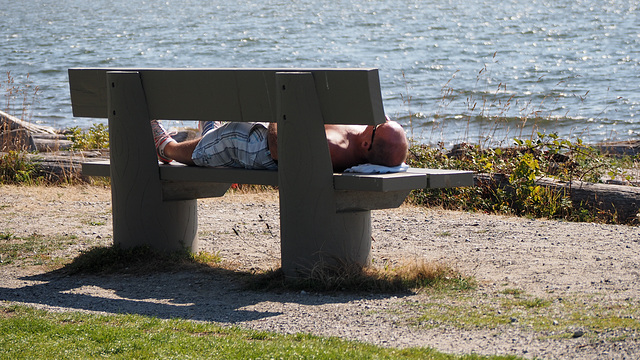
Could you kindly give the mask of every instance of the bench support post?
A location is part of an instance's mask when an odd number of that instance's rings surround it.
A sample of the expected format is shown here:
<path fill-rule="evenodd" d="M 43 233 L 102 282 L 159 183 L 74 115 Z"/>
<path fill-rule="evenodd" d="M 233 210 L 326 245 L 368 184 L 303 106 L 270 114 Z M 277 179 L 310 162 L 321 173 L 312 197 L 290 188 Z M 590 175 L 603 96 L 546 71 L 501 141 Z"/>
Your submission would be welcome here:
<path fill-rule="evenodd" d="M 108 100 L 108 115 L 110 139 L 110 171 L 112 195 L 113 229 L 114 244 L 127 248 L 137 246 L 149 246 L 160 251 L 172 251 L 184 249 L 197 250 L 196 236 L 197 230 L 197 200 L 163 201 L 162 189 L 147 104 L 139 72 L 109 72 L 107 76 Z"/>
<path fill-rule="evenodd" d="M 316 91 L 313 75 L 309 73 L 277 73 L 276 78 L 277 98 L 279 190 L 280 194 L 281 248 L 282 270 L 290 277 L 307 276 L 312 272 L 321 268 L 336 269 L 340 266 L 349 264 L 367 265 L 370 259 L 371 239 L 371 220 L 370 211 L 337 212 L 336 199 L 333 183 L 333 172 L 324 127 L 324 121 Z"/>

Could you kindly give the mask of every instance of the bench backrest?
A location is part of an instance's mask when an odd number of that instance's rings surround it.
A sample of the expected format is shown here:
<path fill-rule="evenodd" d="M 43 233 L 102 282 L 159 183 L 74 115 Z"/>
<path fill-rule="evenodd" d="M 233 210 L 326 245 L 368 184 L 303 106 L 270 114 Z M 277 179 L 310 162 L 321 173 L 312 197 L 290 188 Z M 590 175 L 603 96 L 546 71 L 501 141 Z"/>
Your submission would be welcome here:
<path fill-rule="evenodd" d="M 171 120 L 211 120 L 249 122 L 276 122 L 276 84 L 275 75 L 279 72 L 312 72 L 323 119 L 326 124 L 357 124 L 370 125 L 379 124 L 385 121 L 378 73 L 377 69 L 164 69 L 77 68 L 68 70 L 73 113 L 75 117 L 107 118 L 107 71 L 136 71 L 140 73 L 151 118 Z"/>

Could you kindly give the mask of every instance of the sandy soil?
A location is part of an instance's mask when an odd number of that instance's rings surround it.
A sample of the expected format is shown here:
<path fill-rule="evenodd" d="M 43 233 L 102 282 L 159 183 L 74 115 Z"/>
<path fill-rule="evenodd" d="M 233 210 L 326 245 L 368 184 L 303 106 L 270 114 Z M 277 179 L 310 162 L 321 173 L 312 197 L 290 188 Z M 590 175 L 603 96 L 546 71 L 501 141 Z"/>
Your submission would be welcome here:
<path fill-rule="evenodd" d="M 373 212 L 373 256 L 377 263 L 395 263 L 413 259 L 436 260 L 452 265 L 479 282 L 477 289 L 463 294 L 444 294 L 425 291 L 417 294 L 283 293 L 249 291 L 225 277 L 207 273 L 185 271 L 142 275 L 94 276 L 83 275 L 65 276 L 36 264 L 12 264 L 0 266 L 0 301 L 21 303 L 56 311 L 68 310 L 107 313 L 134 313 L 166 318 L 183 318 L 285 333 L 301 332 L 340 337 L 395 347 L 432 347 L 447 353 L 509 354 L 529 358 L 640 359 L 640 335 L 637 330 L 640 313 L 640 228 L 636 227 L 540 220 L 445 211 L 404 206 L 398 209 Z M 93 187 L 52 188 L 0 186 L 0 233 L 18 238 L 36 234 L 74 238 L 58 254 L 74 254 L 89 247 L 111 243 L 110 195 L 108 189 Z M 199 232 L 207 250 L 219 251 L 225 260 L 236 264 L 239 269 L 267 269 L 279 267 L 279 233 L 277 193 L 231 195 L 199 201 Z M 517 298 L 545 300 L 551 305 L 539 308 L 537 315 L 558 326 L 538 329 L 528 320 L 532 315 L 512 316 L 509 323 L 489 327 L 455 326 L 453 321 L 415 320 L 428 308 L 458 306 L 460 310 L 487 309 L 513 297 Z M 609 330 L 588 326 L 574 327 L 569 320 L 576 309 L 585 313 L 603 308 L 615 312 L 628 325 Z"/>

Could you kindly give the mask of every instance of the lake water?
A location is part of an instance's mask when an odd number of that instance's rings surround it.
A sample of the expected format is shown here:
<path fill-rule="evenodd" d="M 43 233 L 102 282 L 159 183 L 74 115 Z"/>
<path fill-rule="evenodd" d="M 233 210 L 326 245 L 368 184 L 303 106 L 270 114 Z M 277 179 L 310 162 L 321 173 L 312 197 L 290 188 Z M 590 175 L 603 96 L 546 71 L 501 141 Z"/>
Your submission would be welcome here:
<path fill-rule="evenodd" d="M 386 113 L 404 124 L 414 138 L 425 143 L 488 142 L 510 142 L 510 137 L 529 137 L 535 130 L 590 141 L 638 139 L 640 127 L 640 0 L 433 0 L 425 1 L 385 0 L 317 1 L 309 0 L 164 0 L 0 0 L 1 108 L 20 108 L 26 98 L 29 120 L 58 128 L 74 126 L 86 127 L 100 120 L 72 118 L 68 92 L 67 69 L 71 67 L 374 67 L 379 69 Z M 6 71 L 24 92 L 9 98 Z M 35 98 L 30 87 L 39 86 Z"/>

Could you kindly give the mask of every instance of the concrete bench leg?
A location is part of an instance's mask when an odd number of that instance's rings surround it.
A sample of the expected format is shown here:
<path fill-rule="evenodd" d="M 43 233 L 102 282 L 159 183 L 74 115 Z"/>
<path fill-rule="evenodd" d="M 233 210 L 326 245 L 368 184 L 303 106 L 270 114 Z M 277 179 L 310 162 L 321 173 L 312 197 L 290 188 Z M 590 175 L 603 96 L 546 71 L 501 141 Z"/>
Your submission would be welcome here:
<path fill-rule="evenodd" d="M 197 250 L 197 200 L 162 201 L 162 189 L 147 105 L 139 73 L 135 72 L 109 72 L 107 76 L 110 143 L 110 169 L 112 196 L 113 226 L 114 243 L 122 247 L 147 246 L 158 250 L 169 251 L 184 249 Z"/>
<path fill-rule="evenodd" d="M 317 96 L 313 76 L 309 73 L 279 73 L 276 77 L 278 104 L 278 153 L 281 231 L 281 255 L 282 267 L 286 275 L 294 277 L 308 274 L 319 267 L 334 267 L 350 263 L 365 265 L 370 261 L 371 237 L 371 222 L 370 211 L 362 211 L 337 213 L 336 197 L 333 185 L 333 174 L 324 127 L 324 123 Z"/>

